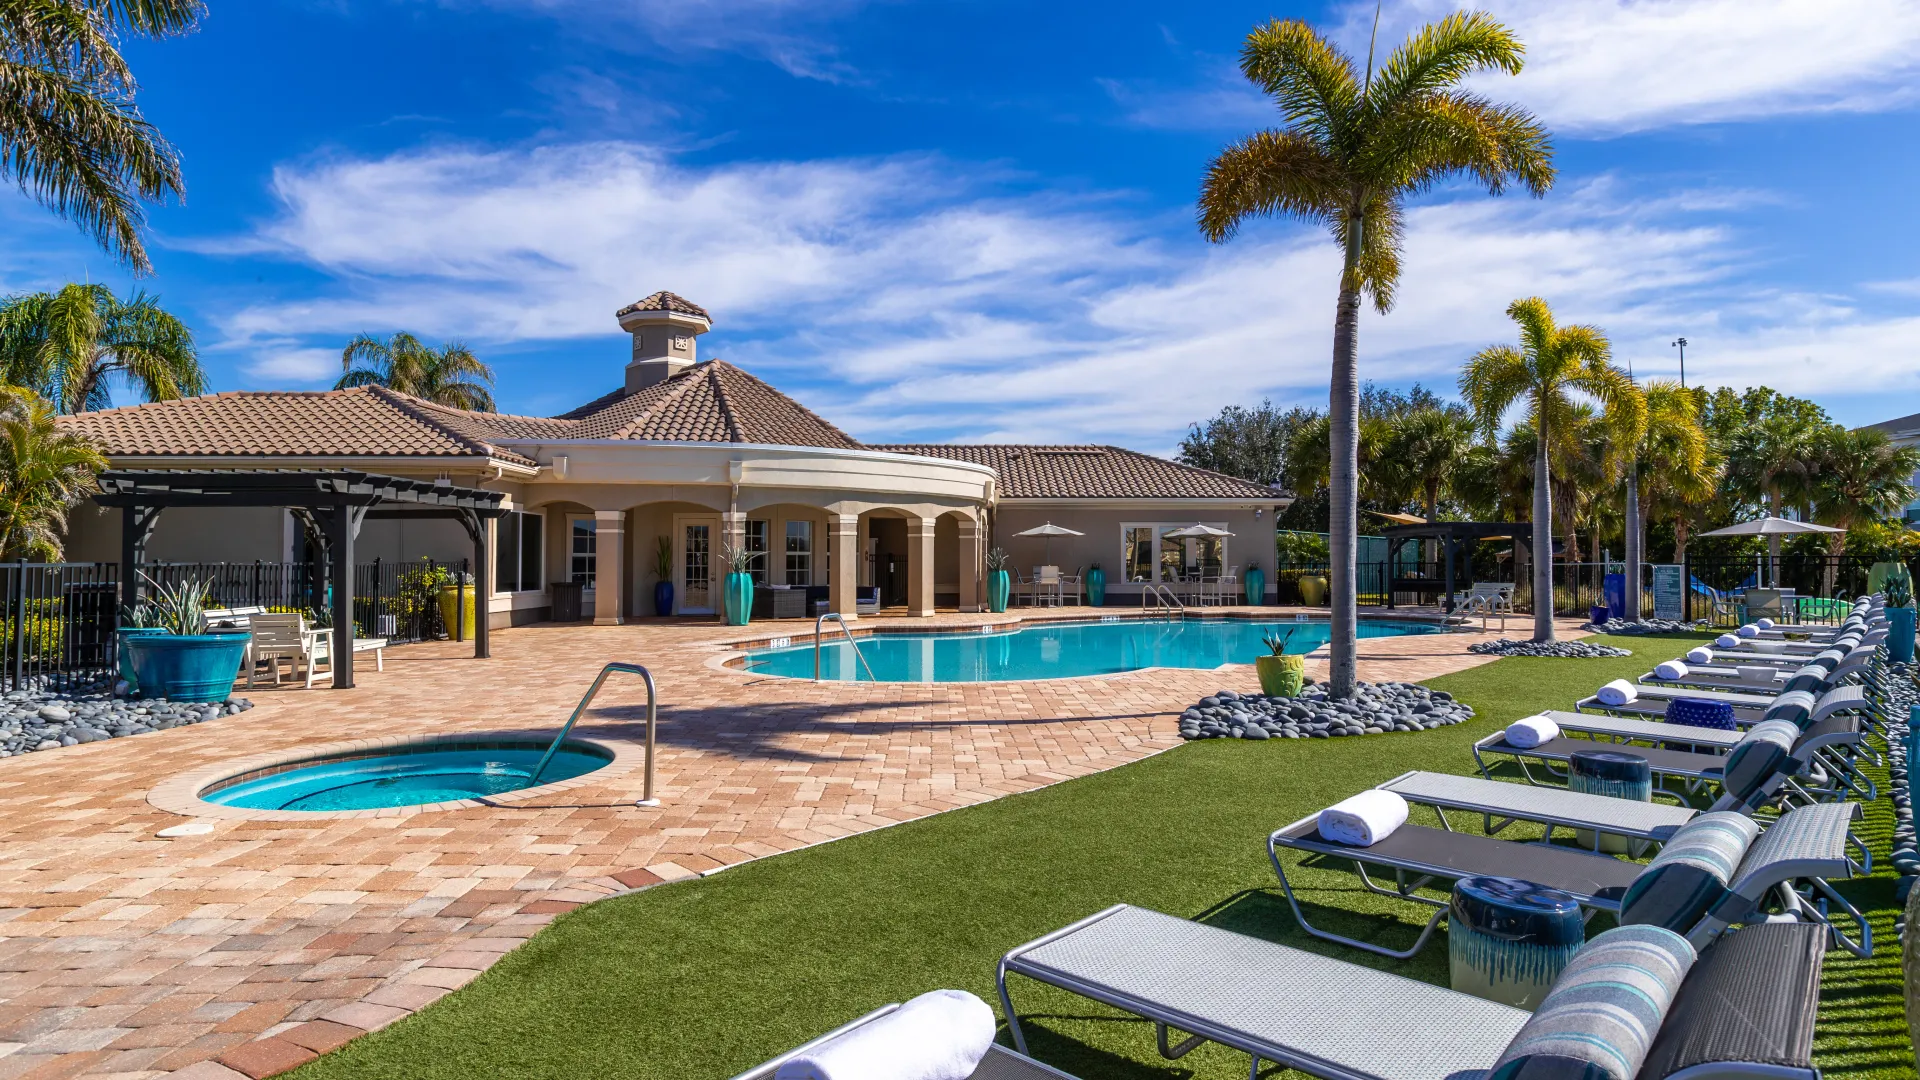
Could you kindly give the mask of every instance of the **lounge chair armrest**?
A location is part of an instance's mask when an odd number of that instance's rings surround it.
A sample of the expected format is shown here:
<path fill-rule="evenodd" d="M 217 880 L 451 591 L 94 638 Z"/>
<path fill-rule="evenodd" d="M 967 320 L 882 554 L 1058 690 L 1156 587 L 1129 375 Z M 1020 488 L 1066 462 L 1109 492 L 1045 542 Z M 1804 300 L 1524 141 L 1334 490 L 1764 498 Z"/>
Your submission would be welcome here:
<path fill-rule="evenodd" d="M 1801 879 L 1850 878 L 1856 865 L 1849 856 L 1850 824 L 1861 815 L 1859 803 L 1842 802 L 1803 806 L 1788 812 L 1766 830 L 1749 848 L 1728 888 L 1733 895 L 1727 903 L 1743 903 L 1751 909 L 1775 886 Z M 1745 912 L 1733 913 L 1737 918 Z"/>

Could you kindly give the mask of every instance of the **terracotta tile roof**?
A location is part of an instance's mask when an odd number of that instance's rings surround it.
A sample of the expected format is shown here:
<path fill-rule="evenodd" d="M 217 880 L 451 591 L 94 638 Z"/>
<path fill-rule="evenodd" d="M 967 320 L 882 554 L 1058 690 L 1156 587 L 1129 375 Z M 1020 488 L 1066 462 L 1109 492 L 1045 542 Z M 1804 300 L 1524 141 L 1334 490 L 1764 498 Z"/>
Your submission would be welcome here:
<path fill-rule="evenodd" d="M 711 321 L 709 314 L 705 309 L 671 292 L 662 290 L 625 306 L 616 312 L 617 317 L 640 311 L 665 311 L 693 316 Z"/>
<path fill-rule="evenodd" d="M 447 418 L 481 416 L 438 407 L 377 386 L 343 390 L 310 392 L 233 392 L 84 413 L 59 419 L 59 423 L 93 439 L 109 456 L 364 456 L 373 455 L 465 457 L 488 456 L 530 464 L 531 460 L 491 444 L 491 428 Z"/>
<path fill-rule="evenodd" d="M 620 390 L 561 417 L 578 424 L 570 438 L 751 443 L 850 449 L 861 449 L 861 443 L 773 387 L 726 361 L 714 360 L 697 365 L 669 379 L 629 395 Z"/>
<path fill-rule="evenodd" d="M 1270 500 L 1287 496 L 1259 484 L 1118 447 L 1094 445 L 1012 445 L 897 444 L 869 445 L 870 449 L 959 460 L 992 466 L 999 477 L 999 496 L 1011 499 L 1056 498 L 1176 499 L 1203 498 Z"/>

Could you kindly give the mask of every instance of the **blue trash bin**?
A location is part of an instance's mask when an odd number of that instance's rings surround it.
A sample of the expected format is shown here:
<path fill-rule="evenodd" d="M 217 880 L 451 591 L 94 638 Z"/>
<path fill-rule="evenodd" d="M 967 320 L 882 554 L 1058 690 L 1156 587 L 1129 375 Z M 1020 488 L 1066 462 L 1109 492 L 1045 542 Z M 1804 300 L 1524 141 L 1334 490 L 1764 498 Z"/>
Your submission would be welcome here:
<path fill-rule="evenodd" d="M 1613 619 L 1626 619 L 1626 580 L 1624 574 L 1611 573 L 1604 576 L 1602 592 L 1605 603 Z"/>

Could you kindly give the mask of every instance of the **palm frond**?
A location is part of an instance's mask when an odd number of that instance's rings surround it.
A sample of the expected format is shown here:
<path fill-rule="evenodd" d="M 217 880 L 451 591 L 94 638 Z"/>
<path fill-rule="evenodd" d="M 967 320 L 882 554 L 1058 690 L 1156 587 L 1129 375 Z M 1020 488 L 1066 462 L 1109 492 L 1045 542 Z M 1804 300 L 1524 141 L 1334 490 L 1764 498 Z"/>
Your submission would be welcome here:
<path fill-rule="evenodd" d="M 1232 237 L 1247 217 L 1288 214 L 1319 222 L 1332 222 L 1338 206 L 1344 177 L 1337 163 L 1315 141 L 1295 132 L 1262 131 L 1226 148 L 1209 164 L 1198 203 L 1199 228 L 1211 242 L 1224 242 Z"/>
<path fill-rule="evenodd" d="M 1512 32 L 1485 12 L 1456 12 L 1434 23 L 1427 24 L 1394 50 L 1373 78 L 1367 94 L 1383 113 L 1408 101 L 1446 89 L 1469 75 L 1492 69 L 1518 75 L 1524 64 L 1524 46 Z"/>
<path fill-rule="evenodd" d="M 1526 358 L 1520 350 L 1508 345 L 1495 345 L 1481 350 L 1468 360 L 1459 379 L 1460 394 L 1474 414 L 1477 423 L 1489 434 L 1498 432 L 1503 417 L 1510 407 L 1527 394 L 1533 380 Z"/>
<path fill-rule="evenodd" d="M 1245 77 L 1273 97 L 1288 125 L 1330 142 L 1341 142 L 1349 123 L 1349 116 L 1362 92 L 1350 58 L 1303 20 L 1273 20 L 1251 32 L 1241 51 L 1241 69 Z"/>

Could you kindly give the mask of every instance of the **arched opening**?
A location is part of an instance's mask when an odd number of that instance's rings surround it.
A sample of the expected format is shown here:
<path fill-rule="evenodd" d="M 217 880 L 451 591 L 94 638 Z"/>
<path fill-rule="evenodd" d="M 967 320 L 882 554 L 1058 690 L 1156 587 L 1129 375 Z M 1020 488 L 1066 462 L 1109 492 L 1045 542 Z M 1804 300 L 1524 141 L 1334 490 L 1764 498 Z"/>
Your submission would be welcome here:
<path fill-rule="evenodd" d="M 937 608 L 949 608 L 964 612 L 981 610 L 984 602 L 980 592 L 983 553 L 980 547 L 978 525 L 970 515 L 956 511 L 949 511 L 940 515 L 935 521 L 934 550 L 934 601 Z"/>
<path fill-rule="evenodd" d="M 703 617 L 717 615 L 721 606 L 720 586 L 728 570 L 722 559 L 726 540 L 722 508 L 681 499 L 638 504 L 628 509 L 627 543 L 629 548 L 629 613 L 638 616 L 674 615 Z M 664 590 L 659 587 L 662 581 L 670 586 Z"/>
<path fill-rule="evenodd" d="M 862 608 L 874 607 L 880 612 L 906 613 L 910 603 L 915 566 L 910 525 L 919 522 L 917 516 L 895 508 L 877 508 L 861 515 L 860 582 Z"/>

